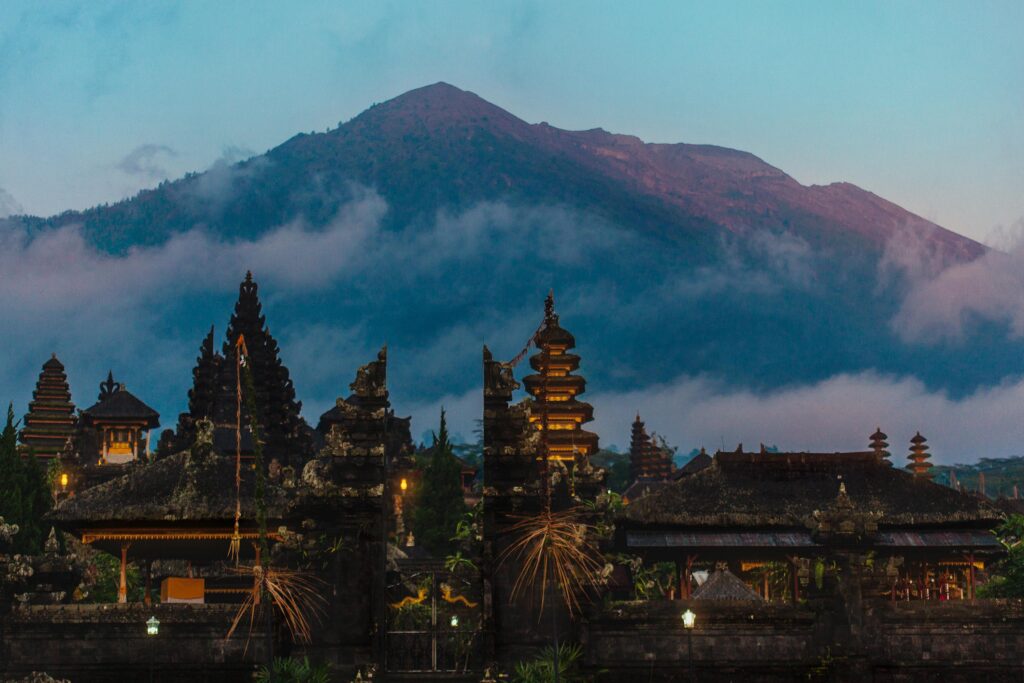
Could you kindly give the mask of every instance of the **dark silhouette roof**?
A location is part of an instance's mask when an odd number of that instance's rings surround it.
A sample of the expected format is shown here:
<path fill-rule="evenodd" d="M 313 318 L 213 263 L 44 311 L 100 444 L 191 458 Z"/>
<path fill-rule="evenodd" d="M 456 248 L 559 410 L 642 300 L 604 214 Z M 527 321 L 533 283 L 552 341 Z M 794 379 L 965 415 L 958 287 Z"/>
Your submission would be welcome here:
<path fill-rule="evenodd" d="M 712 572 L 705 582 L 693 594 L 693 600 L 731 600 L 764 602 L 764 598 L 748 586 L 740 579 L 726 569 L 719 568 Z"/>
<path fill-rule="evenodd" d="M 873 452 L 833 453 L 729 453 L 717 452 L 709 466 L 629 505 L 624 512 L 624 520 L 634 526 L 794 526 L 803 528 L 807 519 L 817 510 L 829 509 L 835 504 L 837 487 L 842 482 L 855 509 L 879 514 L 878 526 L 965 523 L 995 524 L 1002 516 L 992 506 L 977 498 L 913 476 L 878 460 Z"/>
<path fill-rule="evenodd" d="M 702 448 L 701 451 L 688 462 L 673 475 L 674 480 L 699 472 L 712 464 L 713 460 Z"/>
<path fill-rule="evenodd" d="M 100 522 L 132 522 L 233 521 L 235 509 L 235 458 L 208 453 L 194 458 L 190 450 L 149 463 L 133 465 L 125 475 L 84 490 L 58 504 L 51 514 L 51 518 L 64 528 L 74 529 L 84 524 L 93 525 Z M 255 471 L 249 467 L 242 467 L 241 499 L 242 517 L 250 520 L 255 519 Z M 279 518 L 286 501 L 284 490 L 267 481 L 265 497 L 269 518 Z"/>

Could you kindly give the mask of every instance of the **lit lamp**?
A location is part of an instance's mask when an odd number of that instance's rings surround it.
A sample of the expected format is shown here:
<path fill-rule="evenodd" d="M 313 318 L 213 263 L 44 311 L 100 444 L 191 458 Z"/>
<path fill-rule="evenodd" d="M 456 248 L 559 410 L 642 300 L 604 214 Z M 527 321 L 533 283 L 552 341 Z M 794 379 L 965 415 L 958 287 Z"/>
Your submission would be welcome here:
<path fill-rule="evenodd" d="M 150 636 L 154 636 L 158 635 L 160 621 L 154 616 L 146 621 L 147 633 Z"/>
<path fill-rule="evenodd" d="M 408 487 L 408 483 L 406 479 L 407 478 L 402 478 L 400 482 L 400 489 L 403 494 L 405 493 Z"/>
<path fill-rule="evenodd" d="M 69 478 L 68 473 L 64 472 L 60 474 L 60 479 L 59 479 L 62 490 L 66 490 L 69 482 Z"/>
<path fill-rule="evenodd" d="M 691 682 L 695 682 L 696 678 L 693 665 L 692 648 L 692 632 L 695 626 L 696 614 L 691 610 L 688 607 L 682 615 L 683 626 L 687 634 L 687 645 L 688 655 L 689 677 Z"/>
<path fill-rule="evenodd" d="M 459 619 L 457 615 L 452 615 L 450 619 L 450 626 L 453 628 L 457 628 L 459 624 Z"/>

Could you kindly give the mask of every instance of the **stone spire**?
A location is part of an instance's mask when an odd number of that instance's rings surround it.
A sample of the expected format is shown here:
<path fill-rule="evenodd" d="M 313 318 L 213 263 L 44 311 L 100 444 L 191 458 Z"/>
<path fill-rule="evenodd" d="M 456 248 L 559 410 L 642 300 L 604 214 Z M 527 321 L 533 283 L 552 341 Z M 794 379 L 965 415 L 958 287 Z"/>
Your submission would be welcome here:
<path fill-rule="evenodd" d="M 931 471 L 933 465 L 928 461 L 931 457 L 926 444 L 926 439 L 918 431 L 911 441 L 910 454 L 907 456 L 910 463 L 907 467 L 913 474 L 914 478 L 931 480 L 934 475 Z"/>
<path fill-rule="evenodd" d="M 526 390 L 533 398 L 530 421 L 539 431 L 546 431 L 547 455 L 551 460 L 572 461 L 578 456 L 589 457 L 598 451 L 598 435 L 582 430 L 582 425 L 593 420 L 593 407 L 576 399 L 585 391 L 586 380 L 581 376 L 571 374 L 579 368 L 580 356 L 566 352 L 575 347 L 575 337 L 559 325 L 559 316 L 555 313 L 553 293 L 549 293 L 545 301 L 545 321 L 533 340 L 539 352 L 530 358 L 530 365 L 537 373 L 526 376 L 523 381 Z"/>
<path fill-rule="evenodd" d="M 302 461 L 311 455 L 312 447 L 308 428 L 301 416 L 301 402 L 296 400 L 294 387 L 289 372 L 280 359 L 278 345 L 267 327 L 258 295 L 258 287 L 250 271 L 239 286 L 239 297 L 229 323 L 222 351 L 223 360 L 218 375 L 218 387 L 214 418 L 216 427 L 234 426 L 236 418 L 236 341 L 243 335 L 248 353 L 247 363 L 252 373 L 258 414 L 257 419 L 261 426 L 267 460 L 276 456 L 281 462 Z"/>
<path fill-rule="evenodd" d="M 75 407 L 71 400 L 71 395 L 64 367 L 54 354 L 42 367 L 28 412 L 24 418 L 24 426 L 19 437 L 22 444 L 37 457 L 49 459 L 60 456 L 68 439 L 74 435 L 76 426 Z"/>
<path fill-rule="evenodd" d="M 200 352 L 193 370 L 193 387 L 188 392 L 189 404 L 189 414 L 194 421 L 204 418 L 212 418 L 215 408 L 218 393 L 217 388 L 217 380 L 224 358 L 214 350 L 214 328 L 212 325 L 200 348 Z"/>
<path fill-rule="evenodd" d="M 880 464 L 884 462 L 892 466 L 892 462 L 888 459 L 890 454 L 887 449 L 889 445 L 886 440 L 888 438 L 886 434 L 881 431 L 880 427 L 876 427 L 876 432 L 870 436 L 871 441 L 869 446 L 876 456 L 876 459 Z"/>

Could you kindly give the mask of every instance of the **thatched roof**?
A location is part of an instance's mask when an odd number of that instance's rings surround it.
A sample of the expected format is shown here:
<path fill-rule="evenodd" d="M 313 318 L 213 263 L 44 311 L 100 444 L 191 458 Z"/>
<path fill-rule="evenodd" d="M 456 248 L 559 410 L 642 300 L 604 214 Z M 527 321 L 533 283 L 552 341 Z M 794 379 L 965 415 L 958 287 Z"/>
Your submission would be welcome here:
<path fill-rule="evenodd" d="M 836 453 L 726 453 L 718 452 L 710 466 L 635 501 L 624 510 L 624 520 L 628 526 L 678 526 L 801 527 L 814 511 L 830 509 L 835 503 L 840 483 L 844 483 L 850 500 L 858 511 L 880 513 L 878 525 L 928 525 L 958 523 L 996 523 L 1001 513 L 977 498 L 911 475 L 884 462 L 879 463 L 872 452 Z"/>
<path fill-rule="evenodd" d="M 194 458 L 189 450 L 151 463 L 132 465 L 125 475 L 82 491 L 58 504 L 50 516 L 60 526 L 71 529 L 106 522 L 179 522 L 186 521 L 209 522 L 233 520 L 235 509 L 235 458 L 208 453 Z M 255 473 L 250 465 L 242 463 L 241 505 L 243 518 L 253 519 L 256 513 L 254 500 Z M 287 502 L 285 490 L 267 481 L 265 498 L 269 518 L 279 518 Z"/>
<path fill-rule="evenodd" d="M 159 414 L 127 390 L 120 388 L 107 396 L 102 400 L 82 412 L 83 417 L 88 421 L 99 420 L 136 420 L 145 423 L 147 428 L 152 429 L 159 426 Z"/>
<path fill-rule="evenodd" d="M 693 593 L 692 598 L 696 600 L 720 600 L 764 602 L 764 598 L 748 586 L 740 579 L 726 569 L 719 568 L 715 570 L 699 588 Z"/>

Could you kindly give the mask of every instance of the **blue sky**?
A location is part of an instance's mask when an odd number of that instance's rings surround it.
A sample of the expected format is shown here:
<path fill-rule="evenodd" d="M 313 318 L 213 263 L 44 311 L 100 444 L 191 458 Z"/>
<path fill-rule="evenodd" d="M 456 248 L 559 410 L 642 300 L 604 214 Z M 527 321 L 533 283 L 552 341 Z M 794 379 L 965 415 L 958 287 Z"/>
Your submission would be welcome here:
<path fill-rule="evenodd" d="M 1024 45 L 1024 2 L 736 2 L 732 3 L 460 2 L 291 3 L 23 2 L 0 3 L 0 210 L 46 214 L 118 200 L 162 179 L 207 168 L 219 158 L 266 150 L 300 131 L 323 130 L 407 89 L 442 80 L 475 92 L 527 120 L 579 130 L 598 126 L 655 141 L 713 143 L 751 151 L 807 184 L 849 180 L 954 230 L 995 244 L 1024 217 Z"/>

